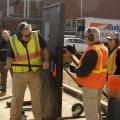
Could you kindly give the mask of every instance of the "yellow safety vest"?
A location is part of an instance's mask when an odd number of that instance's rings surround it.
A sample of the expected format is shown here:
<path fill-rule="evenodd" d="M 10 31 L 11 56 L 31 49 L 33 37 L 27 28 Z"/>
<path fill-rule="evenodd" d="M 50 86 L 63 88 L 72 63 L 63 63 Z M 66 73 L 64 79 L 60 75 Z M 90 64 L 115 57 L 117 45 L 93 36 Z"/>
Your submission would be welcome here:
<path fill-rule="evenodd" d="M 110 55 L 108 59 L 108 74 L 114 74 L 114 73 L 116 69 L 116 63 L 115 63 L 117 52 L 119 48 L 118 46 L 115 50 L 114 48 L 114 50 Z"/>
<path fill-rule="evenodd" d="M 38 32 L 36 31 L 32 31 L 31 39 L 30 40 L 27 45 L 27 47 L 30 63 L 32 65 L 40 65 L 42 64 L 41 55 L 41 50 L 38 36 Z M 15 64 L 28 64 L 28 58 L 26 49 L 23 45 L 18 39 L 16 35 L 14 35 L 10 37 L 10 43 L 15 55 L 14 65 Z M 29 71 L 29 67 L 17 66 L 12 66 L 13 72 L 27 72 Z M 32 71 L 34 71 L 34 72 L 39 70 L 41 68 L 37 67 L 31 67 Z"/>
<path fill-rule="evenodd" d="M 108 75 L 109 73 L 108 78 L 108 84 L 109 94 L 108 92 L 109 96 L 113 97 L 117 99 L 120 99 L 120 75 L 114 75 L 115 72 L 117 67 L 116 64 L 115 59 L 116 61 L 117 52 L 119 48 L 120 50 L 120 46 L 119 46 L 115 49 L 114 50 L 109 57 L 108 70 Z"/>

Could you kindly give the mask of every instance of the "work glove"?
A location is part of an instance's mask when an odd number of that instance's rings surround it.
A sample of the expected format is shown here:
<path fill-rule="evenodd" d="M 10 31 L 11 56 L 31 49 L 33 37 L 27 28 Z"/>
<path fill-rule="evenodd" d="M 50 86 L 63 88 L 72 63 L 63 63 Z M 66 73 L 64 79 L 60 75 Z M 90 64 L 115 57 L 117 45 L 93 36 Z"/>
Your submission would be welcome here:
<path fill-rule="evenodd" d="M 70 72 L 75 73 L 76 69 L 76 67 L 71 65 L 69 65 L 70 71 Z"/>
<path fill-rule="evenodd" d="M 43 65 L 42 69 L 49 69 L 49 62 L 48 61 L 44 61 L 42 65 Z"/>
<path fill-rule="evenodd" d="M 64 47 L 65 49 L 75 55 L 77 51 L 76 50 L 74 43 L 73 46 L 68 45 Z"/>

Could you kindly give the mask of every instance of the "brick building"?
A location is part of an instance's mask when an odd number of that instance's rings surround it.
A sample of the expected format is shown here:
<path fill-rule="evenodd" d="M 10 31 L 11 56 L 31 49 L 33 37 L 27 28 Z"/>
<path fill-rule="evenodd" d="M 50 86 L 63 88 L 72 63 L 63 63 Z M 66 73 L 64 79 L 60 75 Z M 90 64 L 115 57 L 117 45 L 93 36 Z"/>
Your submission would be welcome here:
<path fill-rule="evenodd" d="M 66 19 L 71 19 L 71 18 L 73 19 L 81 17 L 91 17 L 106 18 L 116 19 L 120 19 L 119 12 L 120 14 L 120 10 L 119 6 L 120 2 L 119 0 L 44 0 L 48 2 L 45 2 L 49 4 L 59 2 L 65 2 L 66 6 L 65 11 L 66 15 Z"/>
<path fill-rule="evenodd" d="M 4 3 L 3 0 L 0 0 L 0 4 L 1 2 L 3 6 L 0 6 L 0 27 L 1 29 L 5 29 L 12 30 L 14 33 L 16 29 L 16 25 L 17 26 L 19 22 L 23 21 L 27 21 L 27 22 L 32 24 L 33 28 L 34 29 L 38 29 L 40 27 L 41 23 L 41 16 L 43 5 L 43 1 L 41 0 L 4 0 Z"/>
<path fill-rule="evenodd" d="M 15 29 L 18 22 L 22 21 L 27 19 L 27 20 L 31 22 L 33 19 L 36 20 L 37 26 L 40 22 L 41 18 L 41 13 L 43 6 L 52 4 L 60 2 L 64 2 L 65 4 L 65 19 L 67 24 L 72 23 L 72 21 L 74 25 L 74 20 L 77 18 L 86 17 L 90 17 L 107 18 L 116 19 L 120 19 L 119 12 L 120 14 L 120 10 L 119 5 L 120 1 L 118 0 L 0 0 L 0 19 L 0 28 L 3 29 Z M 34 28 L 37 28 L 36 24 L 33 23 Z M 7 7 L 7 3 L 9 1 L 9 5 L 11 6 Z M 6 12 L 9 7 L 9 14 Z"/>

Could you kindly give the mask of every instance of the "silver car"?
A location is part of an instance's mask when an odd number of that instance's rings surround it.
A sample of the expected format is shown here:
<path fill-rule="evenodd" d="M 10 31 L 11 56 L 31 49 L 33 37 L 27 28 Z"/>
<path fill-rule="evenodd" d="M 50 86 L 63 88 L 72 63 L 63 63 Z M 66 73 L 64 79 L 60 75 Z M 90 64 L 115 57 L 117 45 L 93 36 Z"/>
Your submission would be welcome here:
<path fill-rule="evenodd" d="M 86 46 L 86 44 L 82 39 L 74 37 L 70 37 L 68 38 L 64 38 L 64 46 L 71 45 L 69 46 L 73 46 L 73 44 L 74 44 L 77 51 L 80 52 L 84 52 L 88 46 L 87 44 Z"/>

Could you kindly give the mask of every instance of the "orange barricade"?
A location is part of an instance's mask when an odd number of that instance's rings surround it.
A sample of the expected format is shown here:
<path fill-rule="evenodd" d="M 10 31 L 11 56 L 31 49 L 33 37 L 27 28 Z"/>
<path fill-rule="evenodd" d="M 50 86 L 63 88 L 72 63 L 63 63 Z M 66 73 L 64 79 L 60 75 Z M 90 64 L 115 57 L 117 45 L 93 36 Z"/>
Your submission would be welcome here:
<path fill-rule="evenodd" d="M 109 96 L 119 99 L 120 99 L 120 75 L 109 75 L 108 78 L 108 88 L 109 94 L 108 92 Z"/>

